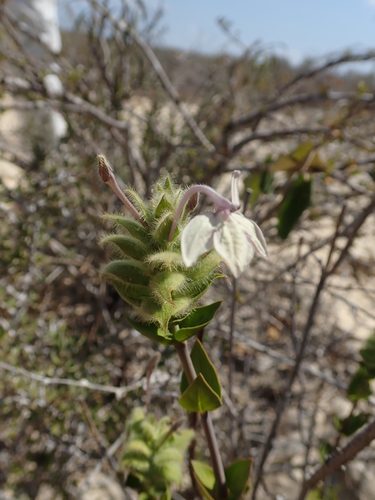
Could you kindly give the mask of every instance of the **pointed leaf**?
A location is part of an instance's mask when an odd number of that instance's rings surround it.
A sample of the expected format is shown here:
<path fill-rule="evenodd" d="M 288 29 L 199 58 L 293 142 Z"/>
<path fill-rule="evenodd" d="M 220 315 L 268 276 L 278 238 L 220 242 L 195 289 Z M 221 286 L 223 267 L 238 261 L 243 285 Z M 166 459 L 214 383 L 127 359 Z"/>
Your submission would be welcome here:
<path fill-rule="evenodd" d="M 371 394 L 371 390 L 369 382 L 370 377 L 367 368 L 361 363 L 359 367 L 353 376 L 349 384 L 347 394 L 348 392 L 348 398 L 352 401 L 358 401 L 362 399 L 368 399 Z"/>
<path fill-rule="evenodd" d="M 353 434 L 369 421 L 370 413 L 362 413 L 362 412 L 356 415 L 351 414 L 346 419 L 341 419 L 336 416 L 335 421 L 335 425 L 338 431 L 345 436 L 350 436 Z"/>
<path fill-rule="evenodd" d="M 205 497 L 209 500 L 213 500 L 212 494 L 214 490 L 215 486 L 215 475 L 213 469 L 208 465 L 204 463 L 197 460 L 192 460 L 191 465 L 193 468 L 194 474 L 200 486 L 203 487 L 203 493 Z"/>
<path fill-rule="evenodd" d="M 168 174 L 165 179 L 163 188 L 169 195 L 173 196 L 175 195 L 174 190 L 174 186 Z"/>
<path fill-rule="evenodd" d="M 175 340 L 182 342 L 189 338 L 200 331 L 203 328 L 208 325 L 215 315 L 222 302 L 221 300 L 217 302 L 213 303 L 206 306 L 198 307 L 183 320 L 179 325 L 180 329 L 175 333 Z"/>
<path fill-rule="evenodd" d="M 139 262 L 132 260 L 116 260 L 108 263 L 102 270 L 101 275 L 106 279 L 111 282 L 115 281 L 119 281 L 128 284 L 148 285 L 149 279 L 147 275 L 146 276 L 147 268 Z"/>
<path fill-rule="evenodd" d="M 195 412 L 202 413 L 215 410 L 221 406 L 221 400 L 218 395 L 214 392 L 206 381 L 201 373 L 200 373 L 190 386 L 186 390 L 179 399 L 180 406 L 189 412 Z"/>
<path fill-rule="evenodd" d="M 106 214 L 101 217 L 104 219 L 113 221 L 116 225 L 124 228 L 129 234 L 143 243 L 147 245 L 150 241 L 150 236 L 148 232 L 143 225 L 139 222 L 135 220 L 125 216 L 118 214 Z"/>
<path fill-rule="evenodd" d="M 110 244 L 116 248 L 120 250 L 120 256 L 132 258 L 136 260 L 142 260 L 142 258 L 146 256 L 149 250 L 146 245 L 141 242 L 136 238 L 118 234 L 113 234 L 105 236 L 101 239 L 100 244 Z"/>
<path fill-rule="evenodd" d="M 310 177 L 307 181 L 303 175 L 299 175 L 297 179 L 294 182 L 291 188 L 286 194 L 279 210 L 278 215 L 278 234 L 282 239 L 286 239 L 292 229 L 304 211 L 307 209 L 311 202 L 311 191 L 312 181 Z"/>
<path fill-rule="evenodd" d="M 165 195 L 163 195 L 160 200 L 155 210 L 155 215 L 156 217 L 160 217 L 165 211 L 170 211 L 172 208 L 171 204 L 170 204 Z"/>
<path fill-rule="evenodd" d="M 142 303 L 148 295 L 149 291 L 147 287 L 143 285 L 136 285 L 138 284 L 130 285 L 119 281 L 111 280 L 111 284 L 115 289 L 122 299 L 134 307 L 139 308 L 142 304 Z"/>
<path fill-rule="evenodd" d="M 274 174 L 268 170 L 270 169 L 268 168 L 264 168 L 261 173 L 260 184 L 260 189 L 264 194 L 268 194 L 272 192 L 274 180 Z"/>
<path fill-rule="evenodd" d="M 163 330 L 155 325 L 153 324 L 144 323 L 135 321 L 127 317 L 127 320 L 131 327 L 133 328 L 146 337 L 155 342 L 159 343 L 163 345 L 167 345 L 171 344 L 171 340 L 167 338 Z"/>
<path fill-rule="evenodd" d="M 214 366 L 210 360 L 201 342 L 197 339 L 193 347 L 191 354 L 191 359 L 197 374 L 202 374 L 205 380 L 221 401 L 221 388 L 217 373 Z M 181 382 L 181 392 L 184 392 L 188 386 L 188 382 L 184 373 Z"/>
<path fill-rule="evenodd" d="M 248 482 L 250 474 L 252 462 L 252 458 L 243 458 L 245 459 L 240 459 L 234 462 L 229 466 L 225 470 L 225 474 L 228 490 L 229 488 L 229 496 L 228 500 L 240 500 L 245 489 L 249 487 Z"/>

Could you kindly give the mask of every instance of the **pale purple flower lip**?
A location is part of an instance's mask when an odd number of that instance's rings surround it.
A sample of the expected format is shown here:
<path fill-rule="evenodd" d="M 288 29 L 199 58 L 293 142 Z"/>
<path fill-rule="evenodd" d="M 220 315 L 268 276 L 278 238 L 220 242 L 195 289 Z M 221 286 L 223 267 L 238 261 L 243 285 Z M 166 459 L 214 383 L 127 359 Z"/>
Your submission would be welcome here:
<path fill-rule="evenodd" d="M 234 171 L 232 175 L 231 194 L 231 202 L 208 186 L 193 186 L 185 194 L 177 210 L 175 219 L 170 236 L 170 242 L 173 237 L 177 221 L 188 198 L 196 192 L 202 192 L 210 196 L 214 203 L 216 212 L 212 213 L 207 213 L 194 217 L 183 230 L 181 240 L 181 249 L 183 261 L 187 267 L 193 266 L 198 260 L 200 256 L 214 248 L 236 278 L 244 271 L 251 261 L 256 251 L 261 257 L 268 258 L 267 246 L 262 232 L 255 222 L 247 218 L 239 211 L 240 201 L 238 187 L 239 171 Z"/>

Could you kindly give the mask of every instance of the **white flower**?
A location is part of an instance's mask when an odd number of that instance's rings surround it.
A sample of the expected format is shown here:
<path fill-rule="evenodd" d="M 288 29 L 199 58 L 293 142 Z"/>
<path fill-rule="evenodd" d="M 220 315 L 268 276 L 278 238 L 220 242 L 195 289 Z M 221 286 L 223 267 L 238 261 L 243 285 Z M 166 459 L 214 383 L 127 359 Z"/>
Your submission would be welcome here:
<path fill-rule="evenodd" d="M 264 258 L 268 256 L 267 246 L 263 235 L 256 223 L 248 219 L 239 211 L 240 205 L 238 189 L 238 179 L 240 175 L 240 171 L 234 171 L 232 177 L 232 198 L 231 202 L 207 186 L 194 186 L 187 191 L 181 203 L 185 204 L 190 191 L 190 196 L 197 191 L 203 192 L 213 199 L 216 211 L 212 213 L 207 213 L 194 217 L 183 230 L 181 240 L 181 249 L 183 261 L 187 267 L 193 266 L 198 260 L 200 256 L 214 248 L 236 278 L 244 271 L 251 261 L 255 252 Z"/>

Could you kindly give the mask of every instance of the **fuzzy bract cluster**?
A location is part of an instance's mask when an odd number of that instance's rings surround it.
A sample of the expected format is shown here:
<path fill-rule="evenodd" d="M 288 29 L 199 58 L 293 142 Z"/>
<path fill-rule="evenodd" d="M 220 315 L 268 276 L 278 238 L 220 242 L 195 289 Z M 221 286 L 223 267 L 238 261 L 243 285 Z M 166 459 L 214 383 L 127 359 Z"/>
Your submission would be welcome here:
<path fill-rule="evenodd" d="M 187 204 L 180 217 L 172 240 L 168 241 L 175 213 L 185 191 L 175 185 L 168 176 L 154 185 L 152 198 L 146 203 L 134 190 L 128 189 L 127 194 L 141 215 L 141 221 L 119 214 L 105 214 L 103 218 L 113 222 L 117 230 L 115 234 L 107 234 L 102 238 L 101 243 L 111 245 L 117 258 L 106 265 L 102 271 L 103 278 L 110 282 L 125 301 L 136 309 L 139 320 L 157 325 L 159 334 L 167 339 L 171 337 L 169 326 L 177 324 L 191 312 L 199 298 L 203 295 L 216 278 L 224 276 L 218 268 L 220 258 L 215 251 L 210 251 L 194 265 L 188 268 L 182 260 L 180 244 L 182 230 L 189 220 L 189 214 L 195 207 L 197 199 Z"/>

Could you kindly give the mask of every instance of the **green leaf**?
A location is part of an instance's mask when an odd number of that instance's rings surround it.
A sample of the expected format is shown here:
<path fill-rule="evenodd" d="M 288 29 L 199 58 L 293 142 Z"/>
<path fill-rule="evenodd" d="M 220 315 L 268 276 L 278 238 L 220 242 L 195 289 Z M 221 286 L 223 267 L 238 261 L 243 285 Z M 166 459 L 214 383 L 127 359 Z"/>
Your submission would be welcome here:
<path fill-rule="evenodd" d="M 375 370 L 375 334 L 372 334 L 367 340 L 365 346 L 359 351 L 361 356 L 363 359 L 365 365 L 368 370 Z"/>
<path fill-rule="evenodd" d="M 110 244 L 114 247 L 120 250 L 120 256 L 124 257 L 128 257 L 132 258 L 136 260 L 140 260 L 147 255 L 148 251 L 149 251 L 146 245 L 141 242 L 136 238 L 117 234 L 112 234 L 106 236 L 101 239 L 100 244 Z"/>
<path fill-rule="evenodd" d="M 195 343 L 191 352 L 191 359 L 194 367 L 197 374 L 202 374 L 206 382 L 214 392 L 215 392 L 221 402 L 221 388 L 220 384 L 215 367 L 210 360 L 201 342 L 197 339 Z M 181 393 L 185 392 L 188 386 L 188 382 L 185 374 L 183 373 L 181 381 Z"/>
<path fill-rule="evenodd" d="M 148 285 L 149 281 L 147 274 L 147 268 L 142 264 L 136 261 L 132 260 L 116 260 L 108 263 L 101 271 L 101 275 L 110 282 L 116 281 L 120 281 L 126 284 L 132 285 L 133 284 L 144 285 Z"/>
<path fill-rule="evenodd" d="M 176 271 L 172 272 L 168 270 L 160 272 L 154 276 L 150 282 L 150 289 L 157 302 L 161 304 L 165 302 L 173 303 L 172 296 L 172 292 L 173 292 L 181 288 L 186 280 L 186 278 L 184 274 Z"/>
<path fill-rule="evenodd" d="M 151 324 L 134 321 L 127 317 L 127 320 L 131 327 L 133 328 L 143 335 L 151 340 L 159 343 L 163 345 L 167 345 L 171 344 L 171 333 L 169 339 L 166 335 L 163 329 L 159 328 L 154 324 Z"/>
<path fill-rule="evenodd" d="M 158 204 L 158 205 L 155 210 L 155 217 L 160 217 L 164 212 L 169 211 L 173 208 L 172 207 L 165 195 L 163 195 Z"/>
<path fill-rule="evenodd" d="M 183 342 L 197 333 L 203 328 L 209 324 L 215 315 L 222 302 L 221 300 L 206 306 L 198 307 L 191 313 L 185 318 L 179 324 L 180 329 L 175 333 L 175 339 L 180 342 Z"/>
<path fill-rule="evenodd" d="M 196 460 L 192 460 L 191 463 L 194 473 L 196 479 L 202 493 L 207 500 L 214 500 L 214 497 L 212 496 L 215 486 L 215 477 L 213 469 L 211 467 L 204 463 Z"/>
<path fill-rule="evenodd" d="M 318 152 L 313 150 L 314 145 L 310 140 L 301 144 L 293 151 L 288 155 L 280 154 L 277 160 L 271 165 L 270 169 L 272 172 L 283 171 L 287 171 L 291 173 L 303 169 L 304 172 L 328 172 L 331 168 L 330 163 L 322 160 Z"/>
<path fill-rule="evenodd" d="M 150 236 L 148 232 L 145 228 L 141 223 L 130 218 L 119 214 L 106 214 L 101 217 L 106 220 L 110 220 L 115 223 L 115 225 L 119 226 L 125 229 L 129 234 L 143 243 L 147 245 L 150 241 Z"/>
<path fill-rule="evenodd" d="M 314 145 L 312 141 L 306 141 L 299 145 L 298 146 L 291 154 L 292 158 L 296 160 L 298 162 L 304 162 L 313 149 Z"/>
<path fill-rule="evenodd" d="M 295 225 L 302 214 L 309 206 L 311 202 L 311 191 L 312 181 L 310 176 L 307 181 L 301 173 L 293 183 L 290 189 L 286 194 L 278 212 L 278 234 L 282 239 L 286 239 L 292 229 Z"/>
<path fill-rule="evenodd" d="M 170 321 L 173 316 L 177 318 L 187 314 L 193 303 L 193 301 L 187 297 L 183 296 L 177 297 L 172 296 L 174 302 L 165 302 L 162 306 L 152 297 L 146 297 L 142 302 L 140 309 L 140 313 L 146 321 L 149 320 L 153 322 L 158 322 L 161 327 L 166 331 L 168 330 L 168 326 Z"/>
<path fill-rule="evenodd" d="M 148 295 L 149 291 L 147 287 L 143 285 L 131 285 L 118 281 L 111 280 L 111 284 L 115 289 L 122 299 L 129 304 L 137 308 L 141 306 L 144 299 Z"/>
<path fill-rule="evenodd" d="M 367 368 L 361 363 L 356 372 L 353 376 L 349 384 L 347 394 L 348 392 L 348 398 L 352 401 L 358 401 L 362 399 L 367 400 L 371 394 L 371 390 L 369 382 L 369 374 Z"/>
<path fill-rule="evenodd" d="M 271 169 L 272 172 L 284 171 L 295 170 L 296 168 L 296 162 L 290 155 L 280 154 L 277 160 L 272 164 Z"/>
<path fill-rule="evenodd" d="M 183 295 L 185 295 L 196 301 L 203 295 L 216 279 L 226 277 L 219 270 L 215 270 L 204 278 L 199 280 L 195 280 L 194 282 L 186 284 L 183 291 Z M 177 295 L 177 291 L 176 294 L 172 296 L 174 297 Z"/>
<path fill-rule="evenodd" d="M 335 421 L 335 425 L 338 431 L 345 436 L 349 436 L 353 434 L 369 421 L 370 413 L 360 413 L 356 415 L 349 415 L 346 419 L 341 419 L 336 416 Z"/>
<path fill-rule="evenodd" d="M 194 282 L 202 280 L 208 277 L 217 268 L 221 261 L 221 257 L 214 251 L 210 251 L 210 252 L 198 260 L 197 264 L 190 268 L 186 269 L 185 274 L 189 278 Z"/>
<path fill-rule="evenodd" d="M 274 179 L 274 173 L 270 172 L 268 168 L 266 168 L 261 171 L 260 185 L 260 189 L 264 194 L 268 194 L 272 192 Z"/>
<path fill-rule="evenodd" d="M 209 385 L 201 373 L 197 377 L 181 396 L 179 400 L 180 406 L 189 412 L 195 412 L 202 413 L 215 410 L 221 406 L 221 400 L 217 394 Z"/>
<path fill-rule="evenodd" d="M 229 466 L 225 470 L 225 474 L 228 490 L 229 488 L 229 495 L 228 500 L 237 500 L 241 499 L 243 494 L 245 490 L 249 488 L 248 482 L 250 474 L 252 462 L 251 458 L 241 459 L 234 462 Z"/>
<path fill-rule="evenodd" d="M 261 192 L 261 172 L 259 171 L 260 172 L 255 172 L 250 174 L 249 176 L 244 179 L 244 184 L 245 188 L 247 188 L 251 190 L 251 194 L 249 202 L 250 204 L 254 204 L 257 200 Z"/>

